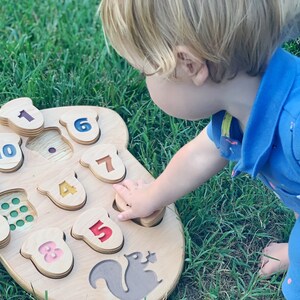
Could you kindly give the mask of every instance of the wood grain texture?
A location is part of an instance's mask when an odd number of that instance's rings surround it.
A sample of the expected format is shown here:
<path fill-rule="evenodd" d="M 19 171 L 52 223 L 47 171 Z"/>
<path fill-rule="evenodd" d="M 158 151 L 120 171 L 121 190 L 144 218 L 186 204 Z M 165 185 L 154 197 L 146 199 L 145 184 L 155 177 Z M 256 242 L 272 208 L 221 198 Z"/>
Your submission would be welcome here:
<path fill-rule="evenodd" d="M 125 277 L 131 278 L 130 292 L 133 296 L 141 292 L 135 290 L 139 279 L 137 274 L 149 270 L 160 284 L 152 285 L 153 289 L 147 290 L 147 300 L 161 299 L 170 294 L 178 282 L 184 262 L 184 239 L 182 226 L 174 205 L 168 206 L 160 223 L 156 226 L 147 228 L 132 221 L 119 222 L 117 217 L 119 212 L 113 207 L 115 192 L 111 183 L 105 182 L 96 177 L 90 169 L 81 165 L 80 160 L 89 149 L 103 145 L 113 145 L 126 170 L 125 177 L 135 180 L 153 181 L 152 177 L 127 149 L 128 141 L 128 131 L 124 122 L 117 113 L 107 108 L 82 106 L 81 111 L 94 110 L 98 116 L 97 122 L 101 132 L 100 138 L 92 145 L 79 144 L 71 138 L 65 126 L 60 124 L 60 116 L 77 107 L 66 107 L 41 110 L 45 129 L 36 136 L 27 137 L 20 135 L 23 142 L 21 147 L 24 157 L 23 163 L 19 169 L 13 172 L 1 174 L 0 195 L 0 215 L 7 217 L 10 228 L 10 241 L 0 251 L 0 261 L 15 280 L 26 290 L 37 295 L 38 299 L 43 299 L 46 291 L 50 300 L 99 299 L 107 300 L 119 298 L 108 286 L 108 278 L 95 278 L 95 289 L 91 284 L 90 278 L 93 268 L 102 261 L 101 267 L 111 266 L 108 260 L 119 266 L 115 274 L 115 280 L 122 284 L 126 293 Z M 114 254 L 97 252 L 85 241 L 76 239 L 70 234 L 75 223 L 87 213 L 101 207 L 108 213 L 110 220 L 120 228 L 124 240 L 122 246 Z M 38 191 L 39 184 L 52 181 L 55 186 L 55 178 L 68 173 L 67 171 L 75 173 L 86 194 L 86 200 L 81 208 L 77 206 L 75 199 L 73 203 L 77 209 L 71 211 L 60 208 L 52 199 Z M 74 264 L 67 263 L 58 269 L 40 264 L 39 270 L 37 261 L 33 262 L 32 253 L 40 259 L 45 257 L 37 250 L 42 246 L 42 252 L 53 248 L 57 239 L 61 242 L 57 248 L 62 249 L 62 245 L 66 245 L 72 254 Z M 0 125 L 0 133 L 16 133 L 11 127 Z M 134 269 L 132 261 L 140 263 Z M 90 225 L 89 221 L 85 226 L 82 230 L 86 230 Z M 59 238 L 55 235 L 56 230 L 60 234 Z M 49 133 L 56 133 L 49 138 Z M 71 196 L 68 203 L 72 204 Z M 51 152 L 55 147 L 56 151 Z"/>

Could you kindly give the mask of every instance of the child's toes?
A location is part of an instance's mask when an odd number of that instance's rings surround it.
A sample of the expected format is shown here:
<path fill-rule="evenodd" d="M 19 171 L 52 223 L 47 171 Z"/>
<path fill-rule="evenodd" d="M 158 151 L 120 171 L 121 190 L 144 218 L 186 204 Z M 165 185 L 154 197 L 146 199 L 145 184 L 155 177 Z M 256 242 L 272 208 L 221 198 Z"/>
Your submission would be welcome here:
<path fill-rule="evenodd" d="M 286 243 L 270 243 L 263 251 L 260 264 L 259 276 L 261 276 L 265 278 L 267 278 L 273 275 L 273 274 L 287 270 L 289 264 L 288 253 L 288 244 Z"/>
<path fill-rule="evenodd" d="M 265 264 L 269 261 L 269 254 L 268 256 L 269 250 L 269 246 L 268 246 L 263 249 L 262 254 L 260 260 L 259 267 L 262 268 L 263 268 Z"/>
<path fill-rule="evenodd" d="M 270 265 L 269 260 L 266 260 L 261 266 L 261 267 L 258 273 L 261 277 L 267 278 L 272 275 L 272 271 L 273 272 L 271 264 Z"/>

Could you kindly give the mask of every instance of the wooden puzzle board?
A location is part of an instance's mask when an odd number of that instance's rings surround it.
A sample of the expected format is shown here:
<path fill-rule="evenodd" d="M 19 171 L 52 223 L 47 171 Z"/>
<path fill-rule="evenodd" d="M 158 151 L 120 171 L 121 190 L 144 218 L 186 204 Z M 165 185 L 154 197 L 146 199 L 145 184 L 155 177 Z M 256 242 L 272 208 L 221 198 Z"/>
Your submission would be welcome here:
<path fill-rule="evenodd" d="M 115 192 L 111 185 L 115 178 L 107 178 L 104 182 L 83 160 L 84 155 L 94 160 L 93 153 L 102 145 L 113 145 L 116 149 L 118 158 L 126 168 L 124 177 L 135 180 L 142 179 L 149 183 L 153 178 L 137 160 L 127 151 L 128 131 L 124 122 L 117 113 L 107 108 L 84 106 L 73 106 L 48 109 L 40 111 L 44 123 L 28 131 L 15 126 L 2 116 L 0 131 L 3 140 L 0 148 L 0 208 L 0 261 L 18 284 L 27 291 L 43 299 L 47 290 L 49 299 L 113 299 L 136 300 L 142 299 L 153 300 L 166 298 L 176 286 L 182 270 L 184 259 L 184 239 L 182 226 L 174 205 L 167 206 L 160 223 L 152 227 L 144 227 L 133 221 L 121 222 L 117 220 L 118 212 L 114 204 Z M 65 116 L 86 120 L 97 131 L 85 139 L 76 136 L 76 121 L 67 130 Z M 20 107 L 11 105 L 8 115 L 15 114 L 22 117 L 22 101 Z M 20 158 L 19 148 L 10 146 L 20 143 L 22 162 L 11 160 L 1 164 L 5 158 L 13 156 Z M 50 189 L 55 187 L 60 193 L 61 199 Z M 91 111 L 94 115 L 89 119 Z M 77 180 L 72 174 L 76 173 Z M 80 240 L 81 235 L 85 240 Z"/>

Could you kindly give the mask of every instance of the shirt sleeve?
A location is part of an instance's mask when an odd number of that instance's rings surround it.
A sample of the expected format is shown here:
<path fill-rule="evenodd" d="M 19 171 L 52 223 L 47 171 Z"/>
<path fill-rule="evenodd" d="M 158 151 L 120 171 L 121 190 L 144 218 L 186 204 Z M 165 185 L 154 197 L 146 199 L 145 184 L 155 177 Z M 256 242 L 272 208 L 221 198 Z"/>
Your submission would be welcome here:
<path fill-rule="evenodd" d="M 213 137 L 212 126 L 212 122 L 211 120 L 207 126 L 207 134 L 209 138 L 213 141 L 214 141 Z"/>
<path fill-rule="evenodd" d="M 220 144 L 221 132 L 222 124 L 225 113 L 225 111 L 220 111 L 212 116 L 212 118 L 209 124 L 208 123 L 207 132 L 208 136 L 215 144 L 218 149 L 220 148 Z"/>
<path fill-rule="evenodd" d="M 227 159 L 231 160 L 235 160 L 240 154 L 235 153 L 233 156 L 233 152 L 227 151 L 229 146 L 233 149 L 234 145 L 239 145 L 239 150 L 241 145 L 243 137 L 243 133 L 240 127 L 239 122 L 236 118 L 232 118 L 229 123 L 228 133 L 222 133 L 222 125 L 225 121 L 225 117 L 226 111 L 220 111 L 212 116 L 212 118 L 207 128 L 207 133 L 209 138 L 213 141 L 215 145 L 220 151 L 221 156 Z M 226 142 L 230 141 L 234 144 L 228 146 Z M 240 152 L 240 150 L 237 151 Z"/>

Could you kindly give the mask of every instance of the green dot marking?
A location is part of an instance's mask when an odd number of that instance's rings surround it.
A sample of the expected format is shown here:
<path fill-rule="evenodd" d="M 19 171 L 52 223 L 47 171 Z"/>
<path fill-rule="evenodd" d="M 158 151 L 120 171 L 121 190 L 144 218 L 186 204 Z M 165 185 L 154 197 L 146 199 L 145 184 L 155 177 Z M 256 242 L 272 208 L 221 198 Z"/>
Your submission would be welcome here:
<path fill-rule="evenodd" d="M 18 216 L 18 212 L 16 211 L 11 211 L 10 214 L 11 217 L 17 217 Z"/>
<path fill-rule="evenodd" d="M 16 226 L 13 224 L 8 225 L 10 226 L 10 230 L 13 231 L 16 229 Z"/>
<path fill-rule="evenodd" d="M 26 223 L 22 220 L 18 220 L 16 223 L 16 225 L 19 227 L 21 227 Z"/>
<path fill-rule="evenodd" d="M 29 215 L 28 214 L 25 218 L 26 221 L 28 222 L 32 222 L 34 220 L 33 216 Z"/>
<path fill-rule="evenodd" d="M 22 211 L 23 213 L 28 211 L 28 207 L 26 206 L 21 206 L 20 209 L 21 213 Z"/>
<path fill-rule="evenodd" d="M 20 199 L 18 198 L 13 198 L 12 201 L 13 204 L 16 205 L 20 203 Z"/>
<path fill-rule="evenodd" d="M 2 203 L 1 206 L 2 209 L 7 210 L 9 208 L 9 204 L 7 203 Z"/>

